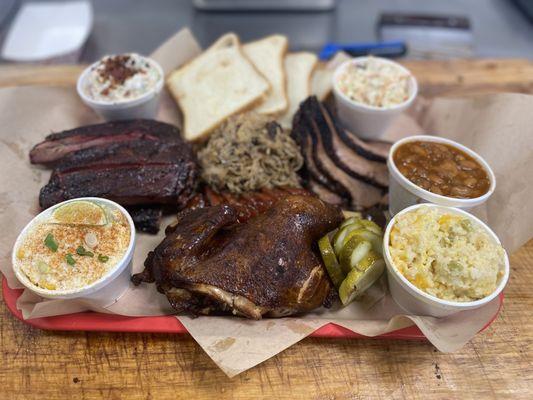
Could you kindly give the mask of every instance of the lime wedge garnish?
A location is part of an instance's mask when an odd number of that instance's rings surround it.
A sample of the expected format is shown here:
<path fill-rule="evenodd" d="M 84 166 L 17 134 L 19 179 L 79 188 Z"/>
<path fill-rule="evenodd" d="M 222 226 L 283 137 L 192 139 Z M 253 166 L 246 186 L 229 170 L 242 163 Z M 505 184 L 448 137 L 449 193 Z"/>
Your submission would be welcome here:
<path fill-rule="evenodd" d="M 50 222 L 59 224 L 82 225 L 102 226 L 107 224 L 107 220 L 105 210 L 99 205 L 93 202 L 81 200 L 68 203 L 61 206 L 54 210 L 52 217 Z"/>

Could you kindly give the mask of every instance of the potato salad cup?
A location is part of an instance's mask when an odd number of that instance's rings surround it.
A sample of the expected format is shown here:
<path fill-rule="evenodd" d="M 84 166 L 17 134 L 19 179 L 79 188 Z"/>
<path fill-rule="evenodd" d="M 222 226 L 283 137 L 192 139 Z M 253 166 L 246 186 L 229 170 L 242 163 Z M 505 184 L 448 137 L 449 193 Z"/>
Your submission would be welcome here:
<path fill-rule="evenodd" d="M 508 257 L 495 233 L 479 219 L 463 210 L 431 204 L 412 205 L 395 215 L 387 226 L 383 240 L 383 252 L 386 264 L 389 289 L 394 300 L 406 311 L 416 315 L 442 317 L 466 310 L 476 309 L 490 302 L 502 292 L 508 280 L 510 270 Z M 401 224 L 400 229 L 396 229 L 396 224 Z M 480 250 L 476 252 L 476 246 L 481 246 Z M 410 219 L 403 218 L 410 215 Z"/>

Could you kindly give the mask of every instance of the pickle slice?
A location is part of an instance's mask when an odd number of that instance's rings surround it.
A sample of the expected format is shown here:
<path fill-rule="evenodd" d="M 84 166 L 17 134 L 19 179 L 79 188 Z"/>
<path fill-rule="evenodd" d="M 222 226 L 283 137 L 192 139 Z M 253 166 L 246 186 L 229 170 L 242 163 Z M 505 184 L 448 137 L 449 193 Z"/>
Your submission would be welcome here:
<path fill-rule="evenodd" d="M 358 217 L 351 217 L 343 221 L 339 227 L 339 229 L 341 229 L 347 226 L 355 223 L 360 221 L 362 220 Z"/>
<path fill-rule="evenodd" d="M 340 253 L 344 244 L 346 236 L 351 232 L 360 229 L 362 229 L 362 225 L 358 222 L 354 222 L 346 226 L 341 229 L 334 235 L 333 240 L 333 244 L 336 255 L 340 255 Z"/>
<path fill-rule="evenodd" d="M 362 219 L 362 214 L 359 212 L 343 210 L 343 214 L 344 218 L 348 219 L 354 217 L 359 218 L 357 219 Z"/>
<path fill-rule="evenodd" d="M 339 296 L 343 305 L 347 305 L 355 299 L 360 296 L 380 278 L 385 268 L 385 264 L 383 259 L 378 259 L 369 266 L 364 272 L 354 268 L 346 277 L 341 284 L 339 288 Z"/>
<path fill-rule="evenodd" d="M 367 256 L 369 252 L 372 248 L 372 244 L 368 241 L 356 236 L 344 244 L 340 256 L 340 262 L 343 270 L 347 275 L 353 269 L 357 269 L 357 264 Z"/>
<path fill-rule="evenodd" d="M 326 267 L 326 269 L 335 287 L 338 289 L 345 276 L 339 264 L 328 236 L 326 235 L 318 241 L 318 245 L 320 250 L 321 256 Z"/>
<path fill-rule="evenodd" d="M 318 242 L 322 258 L 332 281 L 337 289 L 343 305 L 346 305 L 361 295 L 374 283 L 379 279 L 385 269 L 385 265 L 382 255 L 382 249 L 383 231 L 376 223 L 370 220 L 362 219 L 362 214 L 355 212 L 344 212 L 345 219 L 335 231 L 330 232 Z"/>
<path fill-rule="evenodd" d="M 378 226 L 375 222 L 368 220 L 364 219 L 366 220 L 361 220 L 361 223 L 365 229 L 374 233 L 378 235 L 383 235 L 383 233 L 381 227 Z"/>
<path fill-rule="evenodd" d="M 356 268 L 361 271 L 365 271 L 372 266 L 373 263 L 382 258 L 380 255 L 373 250 L 370 250 L 366 255 L 365 257 L 364 257 L 357 263 Z"/>
<path fill-rule="evenodd" d="M 351 230 L 344 235 L 343 239 L 343 243 L 339 245 L 340 249 L 344 245 L 348 243 L 352 238 L 357 237 L 361 239 L 369 241 L 372 245 L 372 249 L 379 254 L 382 255 L 383 252 L 382 247 L 382 237 L 373 232 L 361 228 L 357 229 Z"/>

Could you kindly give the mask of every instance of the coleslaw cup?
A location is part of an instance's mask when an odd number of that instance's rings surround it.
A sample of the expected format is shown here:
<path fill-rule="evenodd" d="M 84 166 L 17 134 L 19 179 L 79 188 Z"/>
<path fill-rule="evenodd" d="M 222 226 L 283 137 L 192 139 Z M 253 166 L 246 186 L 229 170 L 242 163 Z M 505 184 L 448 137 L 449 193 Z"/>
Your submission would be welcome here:
<path fill-rule="evenodd" d="M 481 156 L 465 146 L 457 142 L 445 138 L 427 135 L 416 135 L 407 137 L 398 141 L 391 147 L 387 160 L 387 165 L 389 172 L 389 211 L 391 216 L 412 205 L 428 202 L 444 206 L 468 209 L 483 204 L 493 193 L 496 187 L 496 179 L 494 173 L 488 164 Z M 416 185 L 408 179 L 399 171 L 394 162 L 393 156 L 397 148 L 401 145 L 412 141 L 426 141 L 447 144 L 460 150 L 474 158 L 483 168 L 486 172 L 490 182 L 489 190 L 483 195 L 475 198 L 456 198 L 435 194 Z"/>
<path fill-rule="evenodd" d="M 403 210 L 391 219 L 386 228 L 383 240 L 383 253 L 386 264 L 389 289 L 392 296 L 398 305 L 409 313 L 416 315 L 439 317 L 447 316 L 461 311 L 475 309 L 481 307 L 500 295 L 506 285 L 509 278 L 510 269 L 509 260 L 506 252 L 504 252 L 503 274 L 500 279 L 496 288 L 490 295 L 478 300 L 466 302 L 461 302 L 444 300 L 431 295 L 418 288 L 413 284 L 398 271 L 394 265 L 389 248 L 389 243 L 390 233 L 395 223 L 398 216 L 415 210 L 420 207 L 435 207 L 449 213 L 467 217 L 470 221 L 483 229 L 495 243 L 501 244 L 495 233 L 483 222 L 474 216 L 465 211 L 460 209 L 431 204 L 421 204 L 409 207 Z"/>
<path fill-rule="evenodd" d="M 388 108 L 380 108 L 353 101 L 338 88 L 338 83 L 339 77 L 349 65 L 362 63 L 367 61 L 370 57 L 358 57 L 346 61 L 337 67 L 333 75 L 332 86 L 338 115 L 341 122 L 346 129 L 351 132 L 364 139 L 380 139 L 395 118 L 404 111 L 412 104 L 418 93 L 418 87 L 416 79 L 410 71 L 398 63 L 384 58 L 373 57 L 373 59 L 396 66 L 410 76 L 409 83 L 409 98 L 404 102 Z"/>
<path fill-rule="evenodd" d="M 128 212 L 121 206 L 113 201 L 101 198 L 89 197 L 83 197 L 70 200 L 59 203 L 43 211 L 31 220 L 21 232 L 17 238 L 12 253 L 12 264 L 17 280 L 29 290 L 39 296 L 50 299 L 80 299 L 101 307 L 107 307 L 116 302 L 125 292 L 129 288 L 132 268 L 132 262 L 136 241 L 136 233 L 134 224 L 132 219 Z M 17 251 L 26 235 L 34 225 L 44 220 L 48 219 L 57 208 L 67 203 L 84 200 L 104 204 L 117 209 L 126 217 L 130 228 L 130 237 L 129 244 L 123 257 L 105 274 L 94 282 L 86 286 L 80 288 L 65 290 L 51 290 L 39 287 L 33 284 L 17 266 L 16 257 Z"/>
<path fill-rule="evenodd" d="M 94 99 L 86 94 L 85 87 L 87 78 L 90 73 L 92 68 L 97 65 L 100 61 L 94 63 L 85 69 L 79 77 L 77 83 L 77 92 L 83 102 L 106 120 L 143 119 L 153 119 L 157 113 L 161 94 L 164 84 L 164 73 L 160 65 L 152 59 L 145 57 L 158 72 L 160 77 L 155 86 L 139 97 L 130 100 L 114 101 L 102 101 Z"/>

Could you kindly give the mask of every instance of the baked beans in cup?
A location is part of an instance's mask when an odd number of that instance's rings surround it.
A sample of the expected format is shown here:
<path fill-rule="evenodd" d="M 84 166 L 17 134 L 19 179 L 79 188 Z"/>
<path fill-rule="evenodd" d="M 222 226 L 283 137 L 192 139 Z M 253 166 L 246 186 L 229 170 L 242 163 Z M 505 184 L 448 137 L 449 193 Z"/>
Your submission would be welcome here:
<path fill-rule="evenodd" d="M 389 191 L 389 210 L 392 216 L 405 208 L 417 204 L 427 202 L 445 206 L 467 209 L 477 206 L 485 202 L 494 191 L 496 183 L 493 171 L 482 157 L 470 149 L 458 143 L 448 139 L 426 135 L 419 135 L 405 138 L 397 142 L 392 146 L 387 162 L 390 176 Z"/>

